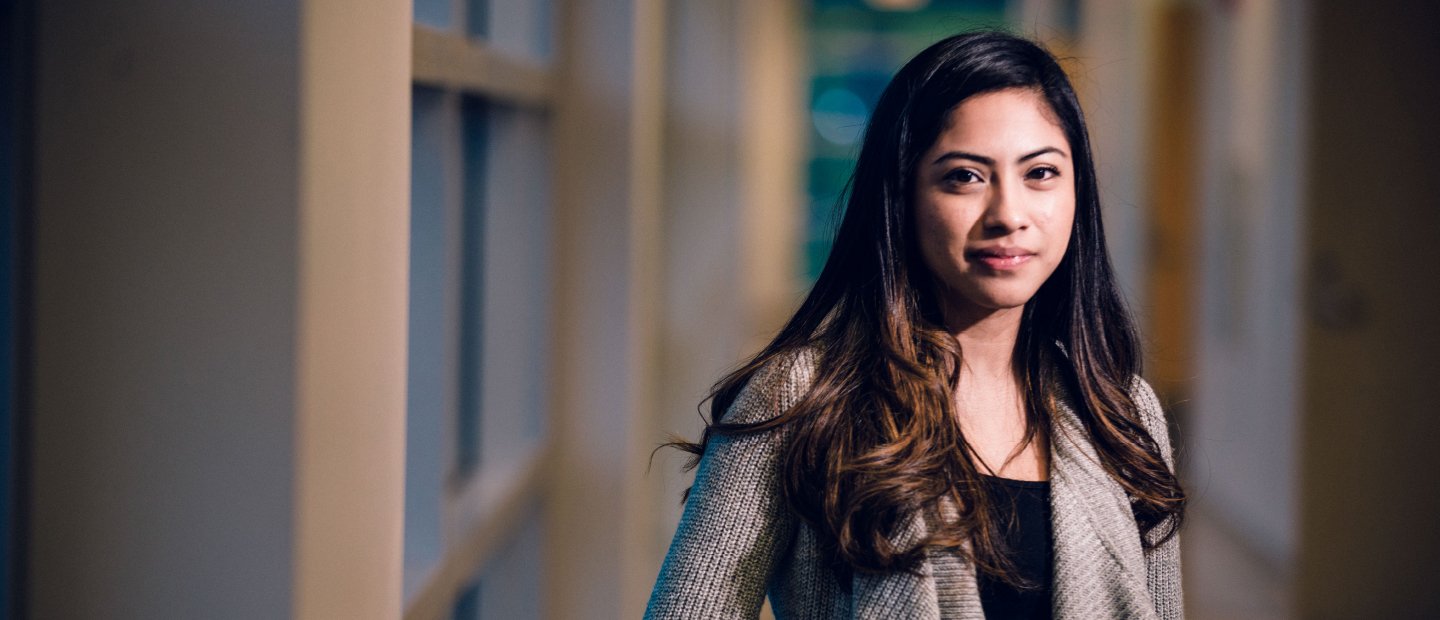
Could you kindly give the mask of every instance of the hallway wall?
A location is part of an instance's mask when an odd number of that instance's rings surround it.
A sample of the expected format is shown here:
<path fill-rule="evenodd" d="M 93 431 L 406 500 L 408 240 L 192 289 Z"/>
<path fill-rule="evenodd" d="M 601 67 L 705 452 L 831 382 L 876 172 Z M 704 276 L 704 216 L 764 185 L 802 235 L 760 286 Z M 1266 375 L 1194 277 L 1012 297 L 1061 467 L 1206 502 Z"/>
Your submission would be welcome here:
<path fill-rule="evenodd" d="M 1304 416 L 1302 425 L 1300 569 L 1297 592 L 1299 616 L 1309 618 L 1440 616 L 1435 557 L 1440 551 L 1440 474 L 1431 457 L 1440 426 L 1432 388 L 1440 374 L 1440 285 L 1440 177 L 1432 168 L 1440 158 L 1440 87 L 1435 68 L 1440 59 L 1440 8 L 1433 3 L 1381 2 L 1364 4 L 1331 1 L 1315 3 L 1310 31 L 1314 58 L 1308 92 L 1313 101 L 1307 157 L 1307 223 L 1303 231 L 1306 266 Z"/>
<path fill-rule="evenodd" d="M 29 615 L 38 618 L 393 618 L 400 613 L 408 162 L 409 4 L 388 0 L 356 8 L 336 0 L 225 3 L 155 0 L 123 3 L 62 0 L 39 3 L 37 63 L 34 395 L 27 589 Z"/>
<path fill-rule="evenodd" d="M 34 407 L 27 590 L 34 617 L 437 618 L 525 614 L 553 618 L 638 617 L 680 515 L 679 494 L 691 481 L 674 450 L 650 454 L 672 432 L 693 440 L 703 427 L 695 411 L 713 381 L 764 343 L 803 295 L 805 3 L 762 0 L 425 1 L 262 0 L 238 6 L 188 0 L 38 1 Z M 1426 443 L 1440 432 L 1426 390 L 1437 374 L 1440 259 L 1436 137 L 1436 9 L 1395 1 L 1367 4 L 1290 0 L 1183 4 L 1195 74 L 1166 75 L 1153 2 L 1078 2 L 1061 53 L 1074 53 L 1103 162 L 1107 225 L 1127 291 L 1143 314 L 1163 294 L 1193 313 L 1164 337 L 1188 358 L 1163 368 L 1180 424 L 1181 464 L 1195 518 L 1184 536 L 1191 617 L 1440 616 L 1432 568 L 1440 494 Z M 411 270 L 411 190 L 483 194 L 481 226 L 465 229 L 472 196 L 446 196 L 431 240 L 480 233 L 477 247 L 423 246 L 440 267 Z M 435 188 L 412 180 L 411 104 L 443 100 L 450 115 L 435 127 Z M 406 498 L 429 520 L 411 600 L 401 591 Z M 435 352 L 434 383 L 408 384 L 439 413 L 421 420 L 407 402 L 407 354 Z M 468 446 L 481 452 L 476 469 L 507 484 L 457 484 L 450 461 Z M 1162 222 L 1148 192 L 1159 186 L 1194 206 Z M 1059 4 L 1014 2 L 1039 35 Z M 412 447 L 429 478 L 404 490 L 407 419 Z M 407 317 L 426 277 L 443 312 Z M 475 310 L 483 344 L 457 342 L 461 313 Z M 1171 272 L 1148 271 L 1169 251 L 1187 262 Z M 463 419 L 452 402 L 465 388 L 476 403 Z M 1194 125 L 1157 141 L 1167 120 Z M 498 14 L 525 28 L 478 26 Z M 446 271 L 464 263 L 477 283 Z M 1188 234 L 1185 247 L 1153 247 Z M 1151 153 L 1162 142 L 1186 155 Z"/>

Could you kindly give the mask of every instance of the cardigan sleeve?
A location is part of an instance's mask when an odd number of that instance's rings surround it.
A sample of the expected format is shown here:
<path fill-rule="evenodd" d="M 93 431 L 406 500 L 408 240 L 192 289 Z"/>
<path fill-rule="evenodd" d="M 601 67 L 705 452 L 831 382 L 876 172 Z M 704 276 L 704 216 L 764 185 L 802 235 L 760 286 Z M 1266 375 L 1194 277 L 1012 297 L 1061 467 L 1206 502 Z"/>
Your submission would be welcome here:
<path fill-rule="evenodd" d="M 790 546 L 798 523 L 780 495 L 778 468 L 789 427 L 745 434 L 713 436 L 704 450 L 684 511 L 648 603 L 645 619 L 693 618 L 756 618 L 759 613 L 770 577 Z M 722 417 L 723 422 L 757 422 L 772 418 L 795 404 L 808 387 L 812 354 L 808 351 L 774 360 L 755 373 Z"/>
<path fill-rule="evenodd" d="M 1183 618 L 1183 599 L 1180 558 L 1180 537 L 1178 532 L 1165 542 L 1148 550 L 1145 555 L 1147 568 L 1147 583 L 1157 612 L 1162 620 L 1175 620 Z M 1167 419 L 1156 395 L 1148 383 L 1138 377 L 1132 394 L 1142 415 L 1147 430 L 1160 449 L 1162 458 L 1171 471 L 1175 471 L 1174 459 Z M 1150 531 L 1150 541 L 1156 540 L 1169 529 L 1170 524 L 1166 521 Z"/>

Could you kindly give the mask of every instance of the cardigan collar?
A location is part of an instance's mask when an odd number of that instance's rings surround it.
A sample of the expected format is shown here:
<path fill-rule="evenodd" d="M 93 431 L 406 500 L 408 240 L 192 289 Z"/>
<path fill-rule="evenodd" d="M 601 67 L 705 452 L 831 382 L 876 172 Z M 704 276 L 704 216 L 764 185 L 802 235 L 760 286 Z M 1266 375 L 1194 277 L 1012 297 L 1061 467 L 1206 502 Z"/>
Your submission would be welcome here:
<path fill-rule="evenodd" d="M 1063 396 L 1058 401 L 1050 448 L 1050 489 L 1053 569 L 1052 608 L 1056 619 L 1084 619 L 1126 617 L 1157 618 L 1147 585 L 1146 566 L 1139 535 L 1126 494 L 1104 469 L 1075 412 Z M 937 558 L 933 552 L 915 576 L 904 572 L 875 575 L 856 573 L 852 583 L 852 609 L 854 618 L 908 618 L 940 620 L 939 592 L 944 591 L 958 600 L 962 620 L 984 620 L 972 565 L 964 562 L 958 577 L 937 582 L 934 567 Z M 929 531 L 925 519 L 918 511 L 889 539 L 900 548 L 914 547 Z"/>

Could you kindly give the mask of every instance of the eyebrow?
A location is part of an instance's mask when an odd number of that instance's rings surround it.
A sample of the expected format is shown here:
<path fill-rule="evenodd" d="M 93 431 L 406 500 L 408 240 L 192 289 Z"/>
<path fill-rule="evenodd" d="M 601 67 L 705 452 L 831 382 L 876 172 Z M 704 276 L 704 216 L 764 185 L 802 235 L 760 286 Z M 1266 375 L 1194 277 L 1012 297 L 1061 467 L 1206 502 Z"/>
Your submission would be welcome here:
<path fill-rule="evenodd" d="M 936 165 L 951 159 L 968 159 L 989 166 L 995 166 L 995 160 L 992 158 L 972 153 L 961 151 L 949 151 L 938 157 L 931 165 Z M 1058 148 L 1053 146 L 1043 148 L 1025 155 L 1017 159 L 1017 163 L 1021 163 L 1048 153 L 1054 153 L 1063 157 L 1067 157 L 1066 153 Z"/>

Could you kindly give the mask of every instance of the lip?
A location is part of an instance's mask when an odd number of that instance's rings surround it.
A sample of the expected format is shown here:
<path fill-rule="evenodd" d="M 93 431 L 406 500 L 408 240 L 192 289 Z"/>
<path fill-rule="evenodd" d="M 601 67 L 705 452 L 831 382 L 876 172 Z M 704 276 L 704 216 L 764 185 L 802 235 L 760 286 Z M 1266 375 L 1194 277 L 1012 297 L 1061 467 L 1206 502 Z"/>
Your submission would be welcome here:
<path fill-rule="evenodd" d="M 967 251 L 966 255 L 967 259 L 981 264 L 998 271 L 1012 270 L 1020 267 L 1036 256 L 1036 252 L 1027 249 L 1011 246 L 993 246 Z"/>

